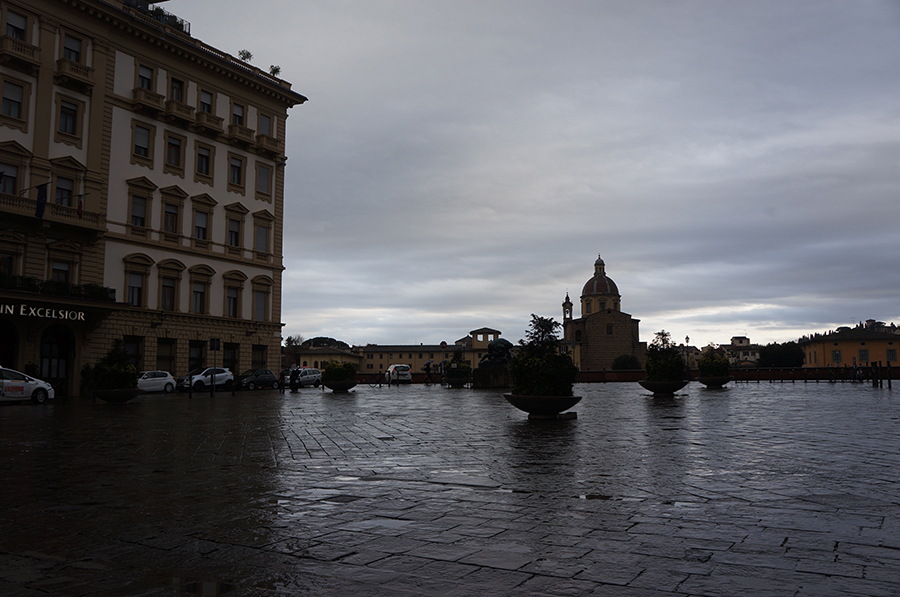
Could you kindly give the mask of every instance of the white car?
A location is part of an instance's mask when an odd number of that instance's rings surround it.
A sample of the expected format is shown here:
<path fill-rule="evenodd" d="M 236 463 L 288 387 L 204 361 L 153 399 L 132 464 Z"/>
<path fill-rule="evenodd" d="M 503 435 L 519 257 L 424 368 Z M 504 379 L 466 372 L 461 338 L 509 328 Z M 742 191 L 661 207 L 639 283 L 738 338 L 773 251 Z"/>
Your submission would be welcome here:
<path fill-rule="evenodd" d="M 409 365 L 401 364 L 391 364 L 388 368 L 385 374 L 385 381 L 389 383 L 411 383 L 412 379 L 412 373 Z"/>
<path fill-rule="evenodd" d="M 176 385 L 176 381 L 170 373 L 165 371 L 146 371 L 140 373 L 138 380 L 138 388 L 145 392 L 159 392 L 172 393 L 175 389 Z"/>
<path fill-rule="evenodd" d="M 39 404 L 54 398 L 55 394 L 54 390 L 50 384 L 14 370 L 0 368 L 0 401 L 18 401 L 30 399 Z"/>
<path fill-rule="evenodd" d="M 195 369 L 186 375 L 179 377 L 177 381 L 177 386 L 179 390 L 187 390 L 191 388 L 195 391 L 206 391 L 214 381 L 216 387 L 223 387 L 227 391 L 231 391 L 234 386 L 234 375 L 228 368 L 218 367 L 208 367 Z"/>

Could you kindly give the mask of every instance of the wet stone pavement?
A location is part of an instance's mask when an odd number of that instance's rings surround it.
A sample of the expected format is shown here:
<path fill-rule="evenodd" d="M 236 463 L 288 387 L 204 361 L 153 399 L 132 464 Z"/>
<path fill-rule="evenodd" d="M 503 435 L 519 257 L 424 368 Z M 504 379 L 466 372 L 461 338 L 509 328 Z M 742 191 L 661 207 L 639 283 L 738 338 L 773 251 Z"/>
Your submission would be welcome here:
<path fill-rule="evenodd" d="M 210 396 L 148 396 L 124 406 L 73 400 L 46 405 L 17 404 L 0 406 L 0 596 L 230 595 L 403 596 L 563 596 L 604 595 L 626 597 L 900 595 L 900 393 L 863 384 L 739 384 L 714 392 L 694 383 L 673 399 L 654 399 L 636 384 L 580 384 L 576 420 L 531 423 L 496 391 L 452 390 L 437 386 L 359 387 L 345 396 L 308 388 L 294 395 L 268 391 Z"/>

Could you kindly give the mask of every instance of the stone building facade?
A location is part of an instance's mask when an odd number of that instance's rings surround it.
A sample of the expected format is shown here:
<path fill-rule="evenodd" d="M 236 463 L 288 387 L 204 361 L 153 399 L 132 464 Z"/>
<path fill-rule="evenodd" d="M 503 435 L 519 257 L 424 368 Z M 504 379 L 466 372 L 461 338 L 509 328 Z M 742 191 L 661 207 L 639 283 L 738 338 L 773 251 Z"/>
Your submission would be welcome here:
<path fill-rule="evenodd" d="M 583 371 L 598 371 L 611 368 L 614 359 L 621 355 L 634 355 L 643 366 L 646 352 L 646 343 L 639 341 L 639 321 L 621 310 L 621 297 L 614 281 L 606 275 L 604 261 L 599 256 L 594 265 L 594 275 L 585 283 L 580 298 L 581 318 L 573 318 L 573 305 L 567 293 L 563 306 L 563 334 L 565 346 L 570 352 L 576 365 Z"/>
<path fill-rule="evenodd" d="M 54 383 L 60 395 L 78 393 L 81 366 L 97 360 L 119 339 L 139 369 L 165 369 L 176 375 L 215 362 L 239 371 L 253 366 L 277 369 L 280 357 L 285 122 L 290 108 L 307 100 L 286 82 L 191 37 L 190 24 L 145 0 L 3 0 L 0 4 L 0 84 L 4 93 L 0 120 L 0 330 L 0 365 L 25 371 Z M 220 351 L 208 351 L 212 338 L 220 339 Z"/>

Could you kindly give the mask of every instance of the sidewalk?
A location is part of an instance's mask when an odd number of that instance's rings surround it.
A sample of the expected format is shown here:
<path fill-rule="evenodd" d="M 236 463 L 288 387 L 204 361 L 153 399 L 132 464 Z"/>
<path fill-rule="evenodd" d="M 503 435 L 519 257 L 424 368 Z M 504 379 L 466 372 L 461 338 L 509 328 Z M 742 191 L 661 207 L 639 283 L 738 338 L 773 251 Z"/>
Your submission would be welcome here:
<path fill-rule="evenodd" d="M 310 388 L 295 394 L 265 391 L 197 396 L 145 396 L 139 402 L 116 406 L 80 401 L 0 406 L 0 508 L 0 594 L 6 596 L 237 595 L 392 596 L 561 596 L 608 595 L 616 597 L 900 595 L 900 394 L 864 384 L 739 384 L 717 393 L 692 382 L 675 400 L 652 399 L 636 383 L 578 385 L 577 420 L 531 423 L 496 391 L 450 390 L 439 386 L 359 387 L 345 396 Z"/>

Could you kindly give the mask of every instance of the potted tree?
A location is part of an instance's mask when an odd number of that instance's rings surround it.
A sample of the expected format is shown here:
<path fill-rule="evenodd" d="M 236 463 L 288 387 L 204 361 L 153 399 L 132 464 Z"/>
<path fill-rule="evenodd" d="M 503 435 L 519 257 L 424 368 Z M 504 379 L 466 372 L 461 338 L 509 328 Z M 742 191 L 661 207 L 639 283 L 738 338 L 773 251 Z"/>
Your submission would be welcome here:
<path fill-rule="evenodd" d="M 82 376 L 88 387 L 89 393 L 95 397 L 108 403 L 120 403 L 127 402 L 138 396 L 142 392 L 137 387 L 138 371 L 125 351 L 121 340 L 115 340 L 109 352 L 93 366 L 87 365 L 82 369 Z"/>
<path fill-rule="evenodd" d="M 326 365 L 322 374 L 322 382 L 324 386 L 330 389 L 335 393 L 339 393 L 346 392 L 357 385 L 356 373 L 357 369 L 357 364 L 350 362 L 343 363 L 331 362 Z"/>
<path fill-rule="evenodd" d="M 450 362 L 444 365 L 444 377 L 449 387 L 454 388 L 460 388 L 471 382 L 472 376 L 472 368 L 465 360 L 461 349 L 457 349 L 454 354 Z"/>
<path fill-rule="evenodd" d="M 699 375 L 697 380 L 709 388 L 720 388 L 733 379 L 732 377 L 728 375 L 730 363 L 727 357 L 719 352 L 717 348 L 713 346 L 708 346 L 701 357 L 698 361 L 698 365 Z"/>
<path fill-rule="evenodd" d="M 543 318 L 533 314 L 524 340 L 520 340 L 518 353 L 511 360 L 508 367 L 512 392 L 503 395 L 515 407 L 528 413 L 530 417 L 556 417 L 579 402 L 582 397 L 573 395 L 573 388 L 578 370 L 569 354 L 560 352 L 557 331 L 562 325 L 550 318 Z"/>
<path fill-rule="evenodd" d="M 689 380 L 685 379 L 685 364 L 681 354 L 670 338 L 670 334 L 664 330 L 655 333 L 655 337 L 648 348 L 645 363 L 646 378 L 638 382 L 641 386 L 650 391 L 656 396 L 669 396 L 686 386 Z"/>

